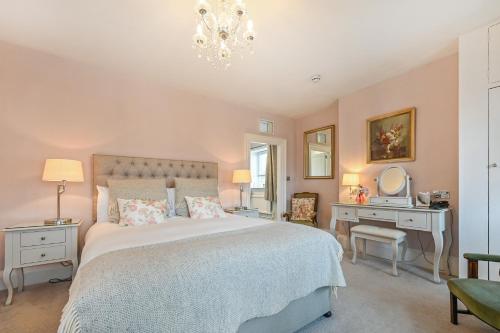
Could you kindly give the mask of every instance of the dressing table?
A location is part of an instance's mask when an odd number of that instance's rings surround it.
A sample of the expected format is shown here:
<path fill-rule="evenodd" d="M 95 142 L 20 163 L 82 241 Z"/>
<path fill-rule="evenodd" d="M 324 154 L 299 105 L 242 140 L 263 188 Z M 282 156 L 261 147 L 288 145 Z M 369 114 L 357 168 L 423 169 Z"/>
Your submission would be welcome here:
<path fill-rule="evenodd" d="M 332 215 L 330 227 L 335 236 L 336 225 L 338 220 L 355 223 L 359 223 L 364 220 L 370 220 L 388 223 L 395 224 L 396 228 L 426 232 L 432 233 L 435 247 L 433 266 L 433 280 L 437 283 L 441 282 L 439 274 L 441 257 L 444 247 L 447 254 L 451 244 L 451 229 L 449 226 L 451 219 L 451 213 L 449 209 L 433 209 L 428 207 L 424 208 L 419 207 L 414 208 L 411 202 L 411 197 L 408 196 L 410 192 L 409 188 L 411 179 L 401 167 L 389 167 L 383 171 L 377 179 L 378 196 L 370 198 L 369 204 L 343 203 L 336 203 L 332 204 Z M 446 240 L 446 246 L 444 243 L 443 232 L 447 231 Z M 394 168 L 399 168 L 401 172 L 395 172 Z M 404 195 L 397 195 L 402 192 Z"/>

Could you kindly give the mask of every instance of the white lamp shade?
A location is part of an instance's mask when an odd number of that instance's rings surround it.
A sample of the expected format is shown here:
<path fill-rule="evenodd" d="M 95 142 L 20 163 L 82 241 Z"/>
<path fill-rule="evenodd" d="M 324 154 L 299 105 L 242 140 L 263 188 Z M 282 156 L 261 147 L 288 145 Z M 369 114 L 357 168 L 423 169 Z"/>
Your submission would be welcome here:
<path fill-rule="evenodd" d="M 45 164 L 42 180 L 45 181 L 58 181 L 79 182 L 84 182 L 82 164 L 82 161 L 63 159 L 46 159 Z"/>
<path fill-rule="evenodd" d="M 250 170 L 246 169 L 241 169 L 239 170 L 234 170 L 233 173 L 233 178 L 232 182 L 238 184 L 246 184 L 251 183 L 251 175 Z"/>
<path fill-rule="evenodd" d="M 342 184 L 344 186 L 358 186 L 360 183 L 359 178 L 359 174 L 353 174 L 347 173 L 343 175 Z"/>

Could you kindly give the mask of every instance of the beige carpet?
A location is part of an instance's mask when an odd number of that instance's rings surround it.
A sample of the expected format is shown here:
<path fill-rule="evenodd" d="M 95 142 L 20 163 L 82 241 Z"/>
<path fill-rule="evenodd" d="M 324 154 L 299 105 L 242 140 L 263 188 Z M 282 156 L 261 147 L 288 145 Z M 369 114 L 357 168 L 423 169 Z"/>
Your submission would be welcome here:
<path fill-rule="evenodd" d="M 398 278 L 390 276 L 391 266 L 387 263 L 373 258 L 369 260 L 360 260 L 356 266 L 345 260 L 343 266 L 349 286 L 339 290 L 333 317 L 321 319 L 304 328 L 300 333 L 339 332 L 382 332 L 387 333 L 398 332 L 497 332 L 472 316 L 459 315 L 460 326 L 455 326 L 449 323 L 449 294 L 445 284 L 438 285 L 428 281 L 430 274 L 412 268 L 413 273 L 403 269 Z M 61 310 L 66 301 L 69 282 L 52 285 L 48 284 L 28 287 L 22 294 L 15 294 L 13 306 L 0 306 L 0 333 L 40 333 L 56 331 Z M 0 302 L 5 300 L 5 292 L 0 292 Z"/>

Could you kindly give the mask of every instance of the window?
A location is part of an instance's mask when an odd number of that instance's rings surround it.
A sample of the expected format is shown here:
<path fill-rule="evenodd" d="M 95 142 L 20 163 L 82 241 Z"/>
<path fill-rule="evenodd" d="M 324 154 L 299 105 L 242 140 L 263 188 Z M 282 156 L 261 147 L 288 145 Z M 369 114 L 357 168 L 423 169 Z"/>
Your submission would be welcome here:
<path fill-rule="evenodd" d="M 259 131 L 262 133 L 269 134 L 273 134 L 274 128 L 274 123 L 271 121 L 263 119 L 262 118 L 259 122 Z"/>
<path fill-rule="evenodd" d="M 251 157 L 250 155 L 251 163 L 251 175 L 252 177 L 251 188 L 258 189 L 263 189 L 265 186 L 266 171 L 267 159 L 267 148 L 266 144 L 261 146 L 257 147 L 251 149 Z"/>

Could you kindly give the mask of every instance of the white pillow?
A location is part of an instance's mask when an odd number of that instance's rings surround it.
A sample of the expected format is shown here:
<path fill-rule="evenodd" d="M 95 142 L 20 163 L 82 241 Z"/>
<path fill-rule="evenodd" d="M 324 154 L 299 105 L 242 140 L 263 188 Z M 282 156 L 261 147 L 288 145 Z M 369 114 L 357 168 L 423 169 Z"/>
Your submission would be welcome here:
<path fill-rule="evenodd" d="M 152 200 L 130 199 L 122 199 L 118 198 L 117 200 L 120 214 L 120 220 L 119 224 L 122 226 L 139 226 L 153 224 L 159 224 L 164 222 L 167 214 L 168 208 L 167 200 Z"/>
<path fill-rule="evenodd" d="M 167 197 L 168 205 L 169 209 L 168 214 L 169 217 L 172 217 L 176 215 L 175 210 L 175 188 L 167 188 Z"/>
<path fill-rule="evenodd" d="M 225 218 L 226 215 L 221 205 L 220 201 L 218 197 L 209 197 L 211 196 L 203 197 L 192 197 L 186 196 L 185 198 L 188 207 L 190 218 L 195 219 Z"/>
<path fill-rule="evenodd" d="M 98 190 L 97 201 L 96 209 L 97 217 L 97 221 L 95 222 L 99 223 L 108 222 L 108 217 L 109 195 L 109 188 L 107 187 L 97 185 L 97 192 Z"/>

